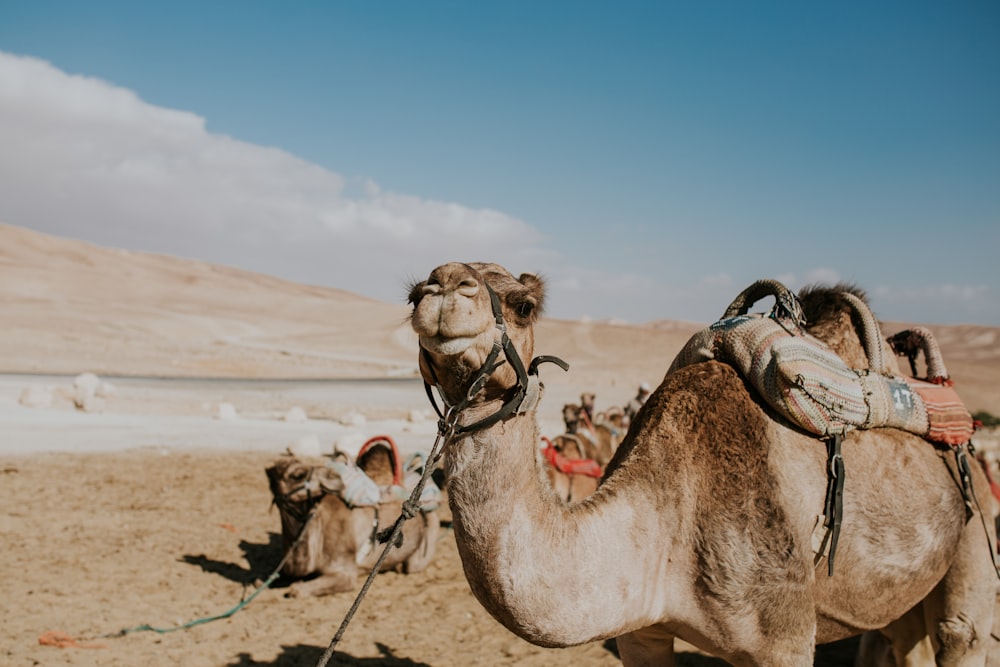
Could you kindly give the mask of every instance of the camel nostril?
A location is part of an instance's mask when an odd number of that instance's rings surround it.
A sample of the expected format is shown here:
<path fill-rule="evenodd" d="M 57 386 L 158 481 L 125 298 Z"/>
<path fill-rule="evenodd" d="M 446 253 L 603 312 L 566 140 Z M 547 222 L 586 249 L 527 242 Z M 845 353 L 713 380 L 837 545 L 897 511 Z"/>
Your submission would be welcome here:
<path fill-rule="evenodd" d="M 470 278 L 466 278 L 459 283 L 457 291 L 464 296 L 473 296 L 479 292 L 479 283 L 474 279 Z"/>
<path fill-rule="evenodd" d="M 441 285 L 436 281 L 428 280 L 424 285 L 421 292 L 425 295 L 430 295 L 439 294 L 441 290 Z"/>

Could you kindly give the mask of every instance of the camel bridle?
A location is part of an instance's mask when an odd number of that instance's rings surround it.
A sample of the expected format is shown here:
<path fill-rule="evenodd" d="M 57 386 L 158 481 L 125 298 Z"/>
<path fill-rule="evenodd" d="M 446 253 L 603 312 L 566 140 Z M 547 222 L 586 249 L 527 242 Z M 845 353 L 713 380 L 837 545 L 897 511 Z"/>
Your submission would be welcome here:
<path fill-rule="evenodd" d="M 306 521 L 315 505 L 323 499 L 327 493 L 320 481 L 314 478 L 316 467 L 309 467 L 305 480 L 288 491 L 280 494 L 273 494 L 273 504 L 300 523 Z M 293 500 L 292 497 L 303 492 L 307 493 L 305 499 Z"/>
<path fill-rule="evenodd" d="M 546 355 L 536 356 L 526 368 L 516 348 L 508 335 L 499 297 L 491 286 L 483 281 L 488 292 L 495 321 L 496 334 L 491 351 L 469 385 L 461 401 L 450 405 L 435 374 L 426 349 L 422 351 L 444 408 L 439 406 L 433 394 L 432 385 L 425 380 L 424 385 L 426 393 L 440 420 L 441 430 L 448 428 L 453 435 L 465 434 L 486 428 L 518 412 L 521 408 L 533 380 L 537 381 L 537 367 L 543 363 L 553 363 L 568 371 L 569 364 L 557 357 Z M 454 419 L 469 406 L 476 396 L 483 390 L 492 374 L 504 363 L 510 363 L 516 373 L 517 383 L 507 390 L 509 395 L 496 412 L 471 424 L 444 426 L 449 419 L 446 415 L 454 415 Z M 505 359 L 499 358 L 502 351 Z"/>

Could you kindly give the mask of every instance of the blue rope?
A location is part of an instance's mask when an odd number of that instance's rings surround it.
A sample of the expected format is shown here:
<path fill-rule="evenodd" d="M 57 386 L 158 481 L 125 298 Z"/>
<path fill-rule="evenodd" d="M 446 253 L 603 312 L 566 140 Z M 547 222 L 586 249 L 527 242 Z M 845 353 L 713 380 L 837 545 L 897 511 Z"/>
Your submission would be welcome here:
<path fill-rule="evenodd" d="M 272 584 L 279 576 L 280 572 L 294 549 L 302 539 L 306 532 L 306 528 L 316 513 L 314 506 L 302 526 L 294 542 L 286 551 L 285 555 L 270 576 L 248 597 L 232 608 L 225 612 L 217 615 L 199 618 L 180 625 L 163 628 L 158 628 L 148 624 L 141 625 L 130 628 L 125 628 L 115 633 L 100 635 L 101 638 L 118 638 L 134 632 L 150 631 L 155 633 L 164 634 L 231 617 L 248 605 L 255 598 Z"/>
<path fill-rule="evenodd" d="M 101 635 L 102 638 L 114 638 L 121 637 L 134 632 L 149 631 L 164 634 L 231 617 L 245 607 L 274 581 L 279 575 L 280 567 L 260 586 L 248 597 L 229 610 L 218 615 L 199 618 L 180 625 L 164 628 L 160 628 L 145 624 L 120 630 L 116 633 Z"/>

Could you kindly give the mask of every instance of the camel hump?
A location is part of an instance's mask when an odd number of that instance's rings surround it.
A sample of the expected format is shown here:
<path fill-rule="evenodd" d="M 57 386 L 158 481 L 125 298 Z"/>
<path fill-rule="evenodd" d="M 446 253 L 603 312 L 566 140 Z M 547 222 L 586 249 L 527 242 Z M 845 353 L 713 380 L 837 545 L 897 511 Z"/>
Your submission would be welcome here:
<path fill-rule="evenodd" d="M 403 482 L 403 465 L 397 447 L 393 439 L 387 435 L 378 435 L 371 438 L 362 445 L 356 458 L 357 465 L 380 487 L 401 486 Z"/>

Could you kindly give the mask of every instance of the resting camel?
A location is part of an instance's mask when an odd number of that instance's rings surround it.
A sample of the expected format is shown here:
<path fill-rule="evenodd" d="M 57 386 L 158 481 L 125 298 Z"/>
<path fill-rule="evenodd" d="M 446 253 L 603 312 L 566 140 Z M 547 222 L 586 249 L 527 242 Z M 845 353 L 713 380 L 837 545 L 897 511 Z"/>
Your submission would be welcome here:
<path fill-rule="evenodd" d="M 281 517 L 284 552 L 289 558 L 281 570 L 283 575 L 298 579 L 318 575 L 314 578 L 295 582 L 289 588 L 286 597 L 320 596 L 353 590 L 359 573 L 371 571 L 384 546 L 375 539 L 377 532 L 390 528 L 402 511 L 402 500 L 385 492 L 376 506 L 349 507 L 343 496 L 345 488 L 344 480 L 334 469 L 323 464 L 313 465 L 291 456 L 282 456 L 266 469 L 271 491 Z M 391 550 L 380 568 L 381 572 L 398 569 L 406 573 L 415 573 L 427 568 L 434 554 L 439 526 L 435 512 L 422 513 L 404 524 L 402 545 Z M 375 446 L 365 464 L 378 481 L 392 483 L 392 474 L 384 449 Z M 308 523 L 300 540 L 299 535 L 312 510 L 316 513 Z"/>
<path fill-rule="evenodd" d="M 588 454 L 588 449 L 577 435 L 562 434 L 552 438 L 543 453 L 548 464 L 545 468 L 546 475 L 553 489 L 560 500 L 566 503 L 579 502 L 596 490 L 603 470 L 602 466 Z"/>
<path fill-rule="evenodd" d="M 567 433 L 578 437 L 584 443 L 586 458 L 594 458 L 603 468 L 610 461 L 625 431 L 615 428 L 612 424 L 600 423 L 594 423 L 590 418 L 587 409 L 575 404 L 565 404 L 563 410 L 563 416 Z"/>
<path fill-rule="evenodd" d="M 533 273 L 515 277 L 501 266 L 485 263 L 441 265 L 410 289 L 411 324 L 420 342 L 419 368 L 426 383 L 438 386 L 455 422 L 443 450 L 456 541 L 470 588 L 489 613 L 515 634 L 539 646 L 560 647 L 616 637 L 624 665 L 670 664 L 675 636 L 735 665 L 812 665 L 815 645 L 891 626 L 921 604 L 939 665 L 984 665 L 997 587 L 991 553 L 978 516 L 967 522 L 952 455 L 911 434 L 887 428 L 852 432 L 842 445 L 847 478 L 836 572 L 815 565 L 811 539 L 817 516 L 823 513 L 827 466 L 826 444 L 779 419 L 729 365 L 712 360 L 671 372 L 651 395 L 614 456 L 596 493 L 570 507 L 559 503 L 543 475 L 537 454 L 538 363 L 548 358 L 533 359 L 534 331 L 544 300 L 544 283 Z M 980 469 L 972 477 L 979 505 L 987 506 L 988 487 Z M 482 389 L 468 397 L 471 383 Z"/>

